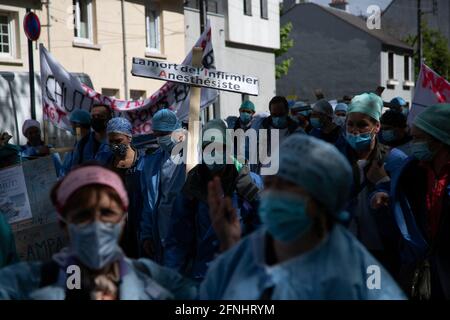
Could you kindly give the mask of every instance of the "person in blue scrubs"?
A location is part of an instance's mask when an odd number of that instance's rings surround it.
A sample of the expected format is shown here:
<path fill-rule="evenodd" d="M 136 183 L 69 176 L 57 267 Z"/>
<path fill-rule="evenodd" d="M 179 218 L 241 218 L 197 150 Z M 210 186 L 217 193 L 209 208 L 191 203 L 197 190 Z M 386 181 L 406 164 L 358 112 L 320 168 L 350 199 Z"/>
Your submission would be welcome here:
<path fill-rule="evenodd" d="M 203 151 L 202 163 L 195 166 L 188 174 L 171 216 L 171 221 L 167 239 L 164 257 L 164 265 L 173 268 L 181 273 L 198 281 L 202 280 L 210 263 L 220 250 L 217 236 L 213 230 L 209 216 L 209 207 L 207 202 L 208 184 L 214 177 L 218 177 L 226 195 L 230 197 L 230 205 L 238 211 L 238 219 L 242 227 L 242 234 L 248 234 L 254 231 L 260 224 L 257 214 L 258 198 L 259 191 L 262 187 L 261 177 L 250 171 L 247 166 L 241 164 L 232 157 L 232 150 L 226 151 L 226 146 L 231 139 L 227 139 L 226 124 L 223 120 L 216 119 L 208 122 L 203 129 L 202 141 Z"/>
<path fill-rule="evenodd" d="M 134 300 L 191 299 L 196 298 L 197 290 L 194 284 L 171 270 L 160 266 L 148 259 L 132 260 L 125 255 L 119 245 L 119 241 L 124 225 L 127 210 L 130 203 L 125 188 L 120 177 L 112 171 L 99 166 L 83 166 L 73 170 L 55 185 L 52 191 L 51 198 L 59 214 L 61 225 L 68 234 L 69 245 L 54 256 L 47 262 L 22 262 L 0 269 L 0 299 L 25 300 Z"/>
<path fill-rule="evenodd" d="M 263 227 L 240 241 L 240 227 L 235 210 L 228 205 L 229 199 L 223 197 L 220 183 L 217 179 L 209 183 L 208 200 L 211 218 L 215 231 L 222 243 L 222 250 L 226 251 L 212 263 L 200 290 L 200 299 L 333 299 L 405 299 L 404 294 L 383 267 L 340 222 L 348 218 L 348 214 L 343 210 L 350 194 L 351 182 L 351 168 L 342 154 L 333 146 L 316 138 L 304 135 L 293 135 L 285 140 L 280 149 L 280 165 L 278 173 L 265 179 L 265 190 L 261 193 L 260 206 L 258 211 Z"/>
<path fill-rule="evenodd" d="M 168 109 L 161 109 L 153 116 L 152 123 L 153 134 L 157 139 L 159 147 L 152 153 L 146 155 L 141 177 L 141 182 L 144 200 L 144 206 L 140 226 L 140 241 L 142 245 L 144 256 L 161 263 L 170 222 L 170 218 L 176 201 L 185 181 L 185 175 L 186 167 L 183 161 L 183 151 L 176 148 L 185 140 L 185 130 L 181 128 L 181 123 L 178 119 L 175 113 Z"/>

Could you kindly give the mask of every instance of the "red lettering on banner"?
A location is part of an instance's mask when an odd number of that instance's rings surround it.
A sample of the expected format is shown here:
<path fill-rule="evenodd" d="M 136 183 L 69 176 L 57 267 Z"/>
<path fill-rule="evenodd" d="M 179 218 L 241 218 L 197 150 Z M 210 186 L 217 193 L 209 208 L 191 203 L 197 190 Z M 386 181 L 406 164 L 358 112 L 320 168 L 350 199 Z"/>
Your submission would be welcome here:
<path fill-rule="evenodd" d="M 159 77 L 167 77 L 167 76 L 164 70 L 160 72 Z"/>
<path fill-rule="evenodd" d="M 436 96 L 439 102 L 440 103 L 444 103 L 448 101 L 448 94 L 445 93 L 450 91 L 450 83 L 446 81 L 443 77 L 436 76 L 433 71 L 426 67 L 422 68 L 422 72 L 423 70 L 422 83 L 421 82 L 422 88 L 431 90 Z"/>

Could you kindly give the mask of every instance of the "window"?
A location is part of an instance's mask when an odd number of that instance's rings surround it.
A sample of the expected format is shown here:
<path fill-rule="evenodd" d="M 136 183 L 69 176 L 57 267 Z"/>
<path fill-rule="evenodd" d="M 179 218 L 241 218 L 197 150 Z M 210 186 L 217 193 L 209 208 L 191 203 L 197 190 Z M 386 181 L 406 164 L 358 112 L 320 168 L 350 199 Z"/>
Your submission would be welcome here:
<path fill-rule="evenodd" d="M 160 28 L 159 11 L 154 5 L 150 4 L 146 6 L 146 45 L 148 50 L 153 52 L 157 52 L 157 53 L 161 52 L 160 43 Z"/>
<path fill-rule="evenodd" d="M 109 97 L 114 97 L 118 99 L 120 98 L 120 93 L 119 89 L 106 88 L 102 88 L 102 95 Z"/>
<path fill-rule="evenodd" d="M 390 79 L 394 79 L 394 55 L 391 51 L 389 54 L 388 52 L 388 78 Z"/>
<path fill-rule="evenodd" d="M 146 91 L 140 90 L 130 90 L 130 98 L 133 100 L 142 100 L 146 98 Z"/>
<path fill-rule="evenodd" d="M 223 1 L 217 0 L 208 0 L 206 1 L 207 11 L 209 13 L 219 14 L 223 15 L 224 13 L 223 7 L 222 5 Z M 200 10 L 200 1 L 202 0 L 186 0 L 184 4 L 185 7 L 196 9 Z"/>
<path fill-rule="evenodd" d="M 268 19 L 268 1 L 266 0 L 260 0 L 260 4 L 261 16 L 262 19 Z"/>
<path fill-rule="evenodd" d="M 410 63 L 409 56 L 404 56 L 404 79 L 405 81 L 409 81 L 410 79 Z"/>
<path fill-rule="evenodd" d="M 93 5 L 92 0 L 73 0 L 73 3 L 75 11 L 74 18 L 75 16 L 75 22 L 74 24 L 75 28 L 74 33 L 77 41 L 89 43 L 93 43 Z"/>
<path fill-rule="evenodd" d="M 15 57 L 14 50 L 14 38 L 13 40 L 14 32 L 14 21 L 11 15 L 7 13 L 0 13 L 0 57 Z"/>
<path fill-rule="evenodd" d="M 244 0 L 244 14 L 250 16 L 252 15 L 252 0 Z"/>

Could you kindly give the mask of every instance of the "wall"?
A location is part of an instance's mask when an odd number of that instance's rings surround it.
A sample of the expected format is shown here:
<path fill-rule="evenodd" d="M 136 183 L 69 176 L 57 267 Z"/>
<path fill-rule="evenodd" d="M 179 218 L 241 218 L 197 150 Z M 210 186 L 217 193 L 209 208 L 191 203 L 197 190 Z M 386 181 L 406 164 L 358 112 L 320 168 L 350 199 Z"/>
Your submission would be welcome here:
<path fill-rule="evenodd" d="M 102 88 L 120 89 L 119 98 L 125 98 L 121 14 L 121 0 L 95 0 L 95 7 L 96 17 L 95 33 L 97 37 L 96 45 L 90 48 L 80 47 L 74 44 L 74 31 L 70 23 L 72 19 L 72 0 L 50 0 L 51 29 L 50 27 L 51 52 L 62 65 L 70 72 L 77 72 L 89 74 L 95 90 L 101 92 Z M 164 83 L 160 81 L 135 77 L 131 76 L 131 65 L 132 57 L 146 57 L 145 0 L 126 0 L 125 5 L 125 11 L 127 58 L 127 68 L 128 90 L 143 90 L 149 96 Z M 155 57 L 172 62 L 181 62 L 185 55 L 183 0 L 164 0 L 159 2 L 161 9 L 163 55 Z M 22 23 L 26 7 L 32 4 L 36 8 L 35 1 L 14 1 L 15 6 L 0 5 L 0 10 L 14 11 L 18 13 L 18 41 L 21 54 L 18 60 L 10 60 L 0 59 L 0 71 L 21 72 L 28 72 L 27 41 L 22 29 Z M 29 104 L 26 103 L 27 85 L 22 82 L 20 89 L 21 103 L 18 111 L 20 115 L 19 124 L 20 128 L 22 119 L 30 118 Z M 48 48 L 47 27 L 42 27 L 41 36 L 37 43 L 33 46 L 34 52 L 35 71 L 39 73 L 39 59 L 38 44 L 42 43 Z M 36 13 L 39 17 L 42 25 L 48 25 L 46 7 L 42 6 Z M 15 125 L 13 119 L 2 119 L 0 123 L 8 128 Z M 4 101 L 11 101 L 5 92 L 0 99 Z M 7 82 L 0 82 L 1 88 L 8 88 Z M 38 120 L 42 119 L 42 114 L 37 110 Z"/>
<path fill-rule="evenodd" d="M 243 5 L 244 1 L 229 0 L 227 3 L 227 40 L 238 43 L 269 48 L 279 48 L 279 0 L 268 0 L 268 19 L 262 19 L 260 13 L 260 0 L 252 0 L 252 16 L 244 15 Z"/>
<path fill-rule="evenodd" d="M 288 74 L 277 81 L 277 94 L 284 95 L 296 95 L 301 99 L 315 101 L 314 89 L 322 89 L 327 99 L 341 98 L 345 95 L 352 95 L 367 91 L 374 91 L 380 83 L 380 59 L 381 43 L 376 39 L 368 35 L 313 4 L 302 4 L 297 6 L 282 16 L 282 24 L 292 21 L 293 29 L 290 36 L 294 41 L 294 46 L 279 60 L 292 57 L 293 61 Z"/>
<path fill-rule="evenodd" d="M 388 52 L 383 50 L 380 54 L 381 66 L 381 85 L 386 88 L 382 96 L 385 101 L 389 101 L 394 98 L 399 96 L 406 100 L 406 101 L 411 102 L 413 97 L 414 87 L 410 87 L 409 90 L 403 87 L 405 79 L 404 78 L 404 55 L 394 54 L 394 79 L 398 80 L 398 84 L 393 87 L 392 89 L 387 87 L 387 81 L 389 80 L 388 73 Z M 415 82 L 414 75 L 414 67 L 412 57 L 409 58 L 410 62 L 410 81 Z"/>

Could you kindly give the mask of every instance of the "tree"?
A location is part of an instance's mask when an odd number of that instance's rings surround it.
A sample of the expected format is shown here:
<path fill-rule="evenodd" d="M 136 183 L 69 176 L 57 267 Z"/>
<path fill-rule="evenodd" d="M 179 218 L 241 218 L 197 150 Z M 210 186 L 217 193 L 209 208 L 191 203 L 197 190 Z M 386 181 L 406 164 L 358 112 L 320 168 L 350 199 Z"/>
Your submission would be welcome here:
<path fill-rule="evenodd" d="M 449 80 L 450 72 L 450 53 L 448 49 L 448 45 L 447 40 L 438 30 L 430 29 L 425 21 L 422 21 L 422 49 L 424 62 L 439 74 Z M 417 43 L 417 35 L 410 35 L 404 41 L 413 47 Z M 416 51 L 415 58 L 415 68 L 416 80 L 420 70 L 417 68 L 417 63 L 419 58 Z"/>
<path fill-rule="evenodd" d="M 293 47 L 294 43 L 293 39 L 289 39 L 289 35 L 293 28 L 291 21 L 280 28 L 280 49 L 275 50 L 275 57 L 277 58 L 283 55 L 292 47 Z M 283 60 L 276 64 L 276 68 L 275 72 L 276 74 L 276 79 L 280 79 L 283 76 L 287 74 L 293 60 L 293 58 L 288 58 Z"/>

